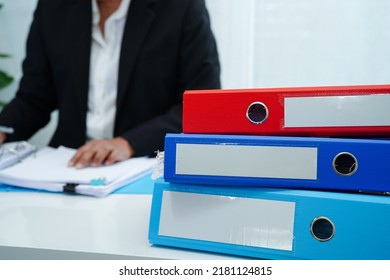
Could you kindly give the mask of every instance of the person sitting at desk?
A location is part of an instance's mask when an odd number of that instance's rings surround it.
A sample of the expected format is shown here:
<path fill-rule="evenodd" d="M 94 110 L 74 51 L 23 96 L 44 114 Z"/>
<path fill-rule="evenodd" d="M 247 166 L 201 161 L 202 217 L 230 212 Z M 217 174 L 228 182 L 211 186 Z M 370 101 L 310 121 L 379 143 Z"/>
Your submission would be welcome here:
<path fill-rule="evenodd" d="M 182 123 L 182 95 L 185 90 L 220 88 L 220 68 L 217 48 L 204 0 L 39 0 L 28 35 L 26 57 L 23 63 L 23 75 L 16 96 L 0 114 L 0 125 L 14 128 L 14 134 L 0 133 L 0 142 L 26 140 L 48 123 L 52 112 L 58 109 L 58 125 L 48 145 L 56 147 L 61 145 L 78 149 L 68 165 L 79 168 L 109 164 L 136 156 L 153 155 L 156 150 L 163 150 L 164 138 L 167 132 L 180 132 Z"/>

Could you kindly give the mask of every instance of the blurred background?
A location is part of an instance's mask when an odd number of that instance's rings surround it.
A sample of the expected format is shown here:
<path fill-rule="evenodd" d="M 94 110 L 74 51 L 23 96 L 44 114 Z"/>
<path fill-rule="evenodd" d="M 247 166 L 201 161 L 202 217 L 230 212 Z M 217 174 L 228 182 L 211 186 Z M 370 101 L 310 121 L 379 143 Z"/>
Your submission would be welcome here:
<path fill-rule="evenodd" d="M 212 27 L 217 40 L 222 69 L 222 88 L 247 88 L 270 87 L 338 85 L 381 84 L 390 84 L 390 1 L 386 0 L 206 0 L 210 15 Z M 7 101 L 15 94 L 21 74 L 21 65 L 25 52 L 25 41 L 37 0 L 0 0 L 3 7 L 0 11 L 0 53 L 12 54 L 10 58 L 0 59 L 0 70 L 4 70 L 16 79 L 13 83 L 0 91 L 0 100 Z M 52 133 L 57 114 L 53 112 L 53 120 L 48 126 L 31 139 L 31 143 L 41 146 L 46 145 Z"/>

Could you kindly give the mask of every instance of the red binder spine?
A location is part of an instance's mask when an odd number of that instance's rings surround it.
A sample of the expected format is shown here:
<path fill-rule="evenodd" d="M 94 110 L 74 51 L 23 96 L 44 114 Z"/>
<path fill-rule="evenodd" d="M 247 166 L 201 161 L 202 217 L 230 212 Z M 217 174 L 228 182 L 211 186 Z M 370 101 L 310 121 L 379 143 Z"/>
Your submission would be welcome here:
<path fill-rule="evenodd" d="M 390 104 L 390 85 L 378 85 L 376 86 L 349 86 L 327 87 L 282 88 L 268 89 L 228 90 L 208 90 L 188 91 L 184 93 L 183 110 L 183 133 L 189 133 L 242 134 L 253 135 L 288 135 L 311 136 L 379 136 L 385 137 L 390 135 L 390 111 L 386 104 Z"/>

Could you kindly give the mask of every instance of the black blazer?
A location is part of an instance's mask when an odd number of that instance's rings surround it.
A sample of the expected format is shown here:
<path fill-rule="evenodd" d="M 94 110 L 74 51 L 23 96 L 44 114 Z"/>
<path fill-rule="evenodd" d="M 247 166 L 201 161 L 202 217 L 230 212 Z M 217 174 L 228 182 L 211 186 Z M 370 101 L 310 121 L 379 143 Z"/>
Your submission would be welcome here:
<path fill-rule="evenodd" d="M 220 68 L 215 40 L 210 28 L 210 23 L 204 0 L 132 0 L 130 6 L 123 39 L 120 59 L 117 104 L 114 135 L 123 137 L 129 141 L 138 156 L 153 154 L 157 149 L 163 150 L 164 135 L 168 132 L 180 132 L 182 125 L 182 95 L 185 89 L 207 89 L 220 87 Z M 27 51 L 23 66 L 23 75 L 16 97 L 0 114 L 0 125 L 13 126 L 16 132 L 8 137 L 7 141 L 26 140 L 49 122 L 52 111 L 58 109 L 59 114 L 58 125 L 49 145 L 56 147 L 60 145 L 77 148 L 86 142 L 86 124 L 91 38 L 92 9 L 91 0 L 39 0 L 27 41 Z"/>

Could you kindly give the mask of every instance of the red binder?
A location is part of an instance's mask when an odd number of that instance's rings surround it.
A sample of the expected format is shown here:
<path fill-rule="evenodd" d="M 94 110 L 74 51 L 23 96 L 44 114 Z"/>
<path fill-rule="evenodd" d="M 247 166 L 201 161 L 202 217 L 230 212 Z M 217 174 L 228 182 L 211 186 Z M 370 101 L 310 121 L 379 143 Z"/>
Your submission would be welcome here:
<path fill-rule="evenodd" d="M 252 89 L 218 90 L 189 90 L 184 93 L 183 106 L 183 133 L 191 133 L 237 134 L 258 135 L 288 135 L 311 136 L 376 136 L 385 137 L 390 136 L 390 85 L 360 85 L 358 86 L 336 86 Z"/>

